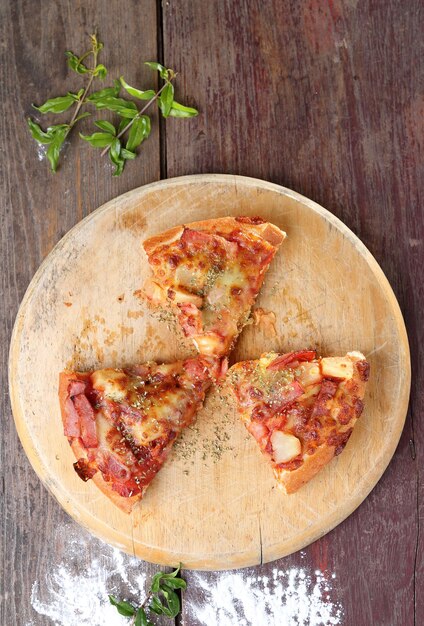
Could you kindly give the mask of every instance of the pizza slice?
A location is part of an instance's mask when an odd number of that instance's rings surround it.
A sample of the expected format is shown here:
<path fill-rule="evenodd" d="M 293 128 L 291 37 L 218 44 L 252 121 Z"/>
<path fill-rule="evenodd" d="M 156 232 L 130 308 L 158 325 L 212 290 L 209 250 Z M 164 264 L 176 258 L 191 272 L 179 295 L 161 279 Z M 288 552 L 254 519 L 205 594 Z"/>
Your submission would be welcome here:
<path fill-rule="evenodd" d="M 201 354 L 222 356 L 228 353 L 249 317 L 251 308 L 260 290 L 267 270 L 285 235 L 279 228 L 256 217 L 227 217 L 191 223 L 173 228 L 145 241 L 143 245 L 153 272 L 153 278 L 148 280 L 143 290 L 151 304 L 172 308 L 185 335 L 191 338 Z"/>
<path fill-rule="evenodd" d="M 122 510 L 129 513 L 136 502 L 142 498 L 148 486 L 165 461 L 176 438 L 185 427 L 194 421 L 196 413 L 202 405 L 206 390 L 219 375 L 223 366 L 218 359 L 199 356 L 174 363 L 159 365 L 152 362 L 126 369 L 103 369 L 84 373 L 65 371 L 60 374 L 59 397 L 64 430 L 77 460 L 74 464 L 75 471 L 85 481 L 90 479 Z"/>
<path fill-rule="evenodd" d="M 366 385 L 369 375 L 369 364 L 360 352 L 350 352 L 344 357 L 318 358 L 312 349 L 284 354 L 269 353 L 262 355 L 260 359 L 236 363 L 228 372 L 228 382 L 235 395 L 239 413 L 247 429 L 257 442 L 261 451 L 270 460 L 279 487 L 289 494 L 294 492 L 311 479 L 335 456 L 342 452 L 364 407 L 363 400 Z"/>

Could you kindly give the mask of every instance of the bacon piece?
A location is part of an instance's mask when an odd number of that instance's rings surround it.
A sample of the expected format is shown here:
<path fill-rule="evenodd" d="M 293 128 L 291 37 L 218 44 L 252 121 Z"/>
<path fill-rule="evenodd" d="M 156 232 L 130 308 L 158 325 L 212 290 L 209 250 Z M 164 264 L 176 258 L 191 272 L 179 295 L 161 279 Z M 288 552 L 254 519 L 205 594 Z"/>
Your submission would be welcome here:
<path fill-rule="evenodd" d="M 364 360 L 356 362 L 356 365 L 361 381 L 366 382 L 368 381 L 369 377 L 370 370 L 370 366 L 368 362 Z"/>
<path fill-rule="evenodd" d="M 72 401 L 79 417 L 79 421 L 82 441 L 85 447 L 89 448 L 98 446 L 98 441 L 96 432 L 94 411 L 87 397 L 83 394 L 74 397 Z"/>
<path fill-rule="evenodd" d="M 97 470 L 90 465 L 85 459 L 82 458 L 73 464 L 74 469 L 80 478 L 85 482 L 89 480 L 96 474 Z"/>
<path fill-rule="evenodd" d="M 287 422 L 287 418 L 286 415 L 282 414 L 278 414 L 266 420 L 266 425 L 268 429 L 272 432 L 275 430 L 283 430 L 283 429 Z"/>
<path fill-rule="evenodd" d="M 316 351 L 312 350 L 304 350 L 300 351 L 296 351 L 287 353 L 283 355 L 280 355 L 273 361 L 268 365 L 267 369 L 271 370 L 275 370 L 284 369 L 288 365 L 294 362 L 300 362 L 311 361 L 316 358 Z"/>
<path fill-rule="evenodd" d="M 269 434 L 269 430 L 262 422 L 252 421 L 246 425 L 247 429 L 250 433 L 258 442 L 262 447 L 266 446 Z"/>
<path fill-rule="evenodd" d="M 203 231 L 194 230 L 189 228 L 184 228 L 183 234 L 181 236 L 180 240 L 186 243 L 204 247 L 214 240 L 214 235 Z"/>
<path fill-rule="evenodd" d="M 68 397 L 65 401 L 64 429 L 65 436 L 70 437 L 79 438 L 81 435 L 80 422 L 80 418 L 75 408 L 74 403 L 71 398 Z"/>
<path fill-rule="evenodd" d="M 275 411 L 269 404 L 263 403 L 259 403 L 252 409 L 251 416 L 252 420 L 263 422 L 273 417 Z"/>
<path fill-rule="evenodd" d="M 82 393 L 85 393 L 87 387 L 87 383 L 85 381 L 77 380 L 71 380 L 69 383 L 68 390 L 68 394 L 71 398 Z"/>
<path fill-rule="evenodd" d="M 229 365 L 228 362 L 228 357 L 225 357 L 221 360 L 219 372 L 217 378 L 219 379 L 223 379 L 225 376 L 228 370 Z"/>
<path fill-rule="evenodd" d="M 131 497 L 141 492 L 141 487 L 132 481 L 129 483 L 112 483 L 112 489 L 117 492 L 120 496 L 125 497 Z"/>
<path fill-rule="evenodd" d="M 258 225 L 265 223 L 265 222 L 261 217 L 257 216 L 250 217 L 248 216 L 240 216 L 235 218 L 235 220 L 241 223 L 251 224 Z"/>
<path fill-rule="evenodd" d="M 73 437 L 78 438 L 81 436 L 80 417 L 75 408 L 73 400 L 74 397 L 85 393 L 87 386 L 87 382 L 80 380 L 67 378 L 69 379 L 65 379 L 65 385 L 64 393 L 65 397 L 64 402 L 65 409 L 64 422 L 64 434 L 68 437 Z"/>
<path fill-rule="evenodd" d="M 361 415 L 363 411 L 364 407 L 364 402 L 359 398 L 355 398 L 353 406 L 354 406 L 354 409 L 356 417 L 359 418 Z"/>
<path fill-rule="evenodd" d="M 206 380 L 210 377 L 209 369 L 206 360 L 199 358 L 195 358 L 191 359 L 187 359 L 184 363 L 184 368 L 186 372 L 191 378 L 202 382 Z"/>
<path fill-rule="evenodd" d="M 145 381 L 148 377 L 150 373 L 150 369 L 147 365 L 141 364 L 143 365 L 136 365 L 123 371 L 125 371 L 125 372 L 139 377 Z"/>
<path fill-rule="evenodd" d="M 317 417 L 328 415 L 329 411 L 327 405 L 328 401 L 332 399 L 336 393 L 338 387 L 338 383 L 334 381 L 325 378 L 322 382 L 320 391 L 316 399 L 311 415 L 312 418 Z"/>
<path fill-rule="evenodd" d="M 131 473 L 127 466 L 122 463 L 115 456 L 109 455 L 105 458 L 106 464 L 107 473 L 121 482 L 127 482 L 131 477 Z"/>
<path fill-rule="evenodd" d="M 335 447 L 335 455 L 338 456 L 342 452 L 348 441 L 352 433 L 353 428 L 341 433 L 334 432 L 327 440 L 328 445 Z"/>
<path fill-rule="evenodd" d="M 202 329 L 200 314 L 200 312 L 194 304 L 190 303 L 178 303 L 177 305 L 180 310 L 179 321 L 182 327 L 183 331 L 186 336 L 190 336 L 194 334 L 199 334 Z"/>
<path fill-rule="evenodd" d="M 207 253 L 215 252 L 222 262 L 224 260 L 222 255 L 235 256 L 237 253 L 237 244 L 217 234 L 208 233 L 204 231 L 193 230 L 189 228 L 185 228 L 180 240 L 184 244 L 198 248 L 200 248 Z"/>
<path fill-rule="evenodd" d="M 285 389 L 283 393 L 276 398 L 273 402 L 273 406 L 275 407 L 275 412 L 278 412 L 282 410 L 303 394 L 304 390 L 298 381 L 293 381 L 289 387 Z"/>

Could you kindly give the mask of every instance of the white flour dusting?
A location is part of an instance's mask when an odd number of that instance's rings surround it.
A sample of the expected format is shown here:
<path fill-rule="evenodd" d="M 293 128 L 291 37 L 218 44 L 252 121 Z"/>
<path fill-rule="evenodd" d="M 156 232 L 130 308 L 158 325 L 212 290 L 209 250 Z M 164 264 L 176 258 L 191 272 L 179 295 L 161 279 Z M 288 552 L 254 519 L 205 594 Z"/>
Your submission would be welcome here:
<path fill-rule="evenodd" d="M 318 570 L 313 573 L 303 568 L 291 568 L 286 569 L 274 568 L 271 576 L 261 575 L 250 575 L 246 572 L 222 573 L 213 575 L 213 581 L 209 575 L 207 583 L 204 574 L 192 573 L 191 584 L 202 590 L 202 602 L 188 607 L 183 626 L 326 626 L 342 624 L 342 611 L 341 606 L 331 601 L 330 593 L 335 574 L 324 573 Z"/>
<path fill-rule="evenodd" d="M 212 573 L 192 572 L 187 575 L 189 588 L 197 588 L 196 601 L 187 601 L 183 626 L 334 626 L 342 624 L 342 608 L 331 600 L 331 593 L 335 575 L 317 570 L 313 572 L 305 567 L 285 569 L 274 567 L 270 576 L 258 575 L 250 569 L 232 572 Z M 54 566 L 45 578 L 34 583 L 31 595 L 31 604 L 36 614 L 50 618 L 55 626 L 128 626 L 128 619 L 119 615 L 114 607 L 109 604 L 108 594 L 115 594 L 120 598 L 129 599 L 139 603 L 144 599 L 146 582 L 145 563 L 108 546 L 72 524 L 67 524 L 57 529 L 54 546 L 59 546 L 53 558 L 61 562 Z M 24 626 L 37 626 L 38 622 L 35 617 Z M 88 561 L 91 565 L 85 569 L 80 566 Z M 300 555 L 303 561 L 306 554 L 301 551 Z"/>
<path fill-rule="evenodd" d="M 37 143 L 37 156 L 39 161 L 43 161 L 46 157 L 47 151 L 47 145 Z"/>
<path fill-rule="evenodd" d="M 132 598 L 141 603 L 145 596 L 146 575 L 143 571 L 144 567 L 143 562 L 103 543 L 87 534 L 84 530 L 65 525 L 56 534 L 56 540 L 61 535 L 66 537 L 62 555 L 62 562 L 52 568 L 43 581 L 36 581 L 33 585 L 31 596 L 31 604 L 36 613 L 50 618 L 55 626 L 128 626 L 128 619 L 119 615 L 116 609 L 109 603 L 108 594 L 115 594 L 120 598 Z M 81 564 L 86 562 L 88 553 L 93 555 L 89 568 L 81 570 Z M 34 619 L 25 626 L 37 626 L 37 620 Z"/>

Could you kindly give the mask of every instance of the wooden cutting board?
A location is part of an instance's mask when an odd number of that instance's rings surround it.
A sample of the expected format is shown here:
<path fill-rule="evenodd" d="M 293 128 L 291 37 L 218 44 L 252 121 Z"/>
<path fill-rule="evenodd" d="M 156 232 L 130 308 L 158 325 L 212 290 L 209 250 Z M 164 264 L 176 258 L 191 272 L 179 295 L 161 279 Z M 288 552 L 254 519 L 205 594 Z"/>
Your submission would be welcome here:
<path fill-rule="evenodd" d="M 16 426 L 28 458 L 44 484 L 73 518 L 104 541 L 149 561 L 201 569 L 225 569 L 257 564 L 282 557 L 307 545 L 340 523 L 361 503 L 379 479 L 393 455 L 403 427 L 409 398 L 410 374 L 408 342 L 400 309 L 386 278 L 373 257 L 349 229 L 322 207 L 290 190 L 260 180 L 226 175 L 197 175 L 163 181 L 134 190 L 104 205 L 72 229 L 57 245 L 38 270 L 27 291 L 16 319 L 10 351 L 10 391 Z M 256 305 L 271 313 L 267 323 L 245 327 L 231 360 L 259 357 L 262 352 L 314 347 L 324 355 L 344 354 L 349 350 L 363 350 L 371 364 L 371 376 L 365 400 L 366 407 L 343 453 L 297 494 L 285 497 L 275 486 L 272 471 L 232 410 L 224 409 L 215 391 L 211 393 L 194 429 L 188 431 L 146 493 L 145 499 L 129 517 L 116 508 L 90 483 L 83 483 L 72 469 L 74 458 L 63 434 L 57 395 L 58 372 L 66 367 L 86 369 L 127 364 L 147 360 L 173 360 L 188 355 L 190 350 L 163 321 L 151 316 L 140 299 L 139 290 L 150 271 L 140 242 L 147 237 L 181 223 L 228 215 L 260 215 L 285 230 L 289 236 L 273 262 Z"/>

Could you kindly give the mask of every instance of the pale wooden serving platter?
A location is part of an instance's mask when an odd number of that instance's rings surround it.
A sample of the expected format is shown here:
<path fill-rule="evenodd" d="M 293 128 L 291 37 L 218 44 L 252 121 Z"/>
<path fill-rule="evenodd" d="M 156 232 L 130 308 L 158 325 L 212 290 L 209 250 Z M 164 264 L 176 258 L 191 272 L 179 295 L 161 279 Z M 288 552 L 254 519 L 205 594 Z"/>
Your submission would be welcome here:
<path fill-rule="evenodd" d="M 13 411 L 21 441 L 32 465 L 45 485 L 73 518 L 105 541 L 147 560 L 163 564 L 183 563 L 185 567 L 200 569 L 224 569 L 253 565 L 279 558 L 305 546 L 344 520 L 364 499 L 378 481 L 394 453 L 405 420 L 410 386 L 409 350 L 403 319 L 393 292 L 376 261 L 351 231 L 325 209 L 295 192 L 264 181 L 227 175 L 200 175 L 167 180 L 139 188 L 108 203 L 83 220 L 61 240 L 37 272 L 26 293 L 15 323 L 10 352 L 10 386 Z M 142 239 L 181 223 L 213 217 L 244 215 L 260 215 L 286 231 L 288 236 L 272 264 L 257 305 L 276 314 L 275 333 L 271 325 L 247 326 L 231 359 L 257 358 L 264 351 L 316 347 L 323 355 L 342 355 L 351 349 L 364 351 L 371 364 L 371 376 L 366 396 L 366 407 L 344 452 L 296 495 L 286 496 L 276 489 L 272 472 L 236 416 L 212 394 L 184 445 L 175 451 L 131 516 L 122 513 L 90 482 L 84 484 L 72 469 L 73 455 L 63 434 L 57 395 L 58 372 L 66 367 L 91 368 L 122 365 L 147 360 L 175 360 L 191 352 L 164 323 L 149 315 L 138 294 L 149 269 L 141 244 Z"/>

